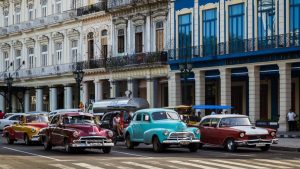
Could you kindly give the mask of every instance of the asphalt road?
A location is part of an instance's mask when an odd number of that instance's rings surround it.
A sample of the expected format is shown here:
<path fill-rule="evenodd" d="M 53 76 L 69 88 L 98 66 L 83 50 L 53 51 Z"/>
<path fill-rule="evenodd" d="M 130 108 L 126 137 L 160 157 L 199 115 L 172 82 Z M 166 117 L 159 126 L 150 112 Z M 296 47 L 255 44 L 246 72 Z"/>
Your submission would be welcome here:
<path fill-rule="evenodd" d="M 0 169 L 74 169 L 128 169 L 132 168 L 145 169 L 161 169 L 165 168 L 180 169 L 198 168 L 207 169 L 239 169 L 244 168 L 255 169 L 280 168 L 278 169 L 300 168 L 300 152 L 288 152 L 271 150 L 267 152 L 262 152 L 257 149 L 240 148 L 236 153 L 229 153 L 218 147 L 205 147 L 196 153 L 191 153 L 186 149 L 174 148 L 168 149 L 163 153 L 156 153 L 152 152 L 151 146 L 141 145 L 133 150 L 129 150 L 125 148 L 124 143 L 121 143 L 114 147 L 110 154 L 104 154 L 98 150 L 88 150 L 84 152 L 71 154 L 64 152 L 62 148 L 57 147 L 49 152 L 44 151 L 42 146 L 38 145 L 31 146 L 27 146 L 20 142 L 13 145 L 8 145 L 3 138 L 0 144 Z"/>

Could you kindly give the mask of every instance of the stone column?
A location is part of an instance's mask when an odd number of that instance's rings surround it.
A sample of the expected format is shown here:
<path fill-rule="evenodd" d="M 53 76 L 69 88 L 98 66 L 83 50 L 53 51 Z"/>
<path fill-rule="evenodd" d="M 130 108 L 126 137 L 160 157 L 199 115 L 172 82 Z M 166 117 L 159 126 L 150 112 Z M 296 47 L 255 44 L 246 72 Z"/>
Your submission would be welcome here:
<path fill-rule="evenodd" d="M 199 28 L 199 4 L 198 0 L 194 0 L 194 29 L 193 33 L 194 41 L 193 46 L 197 46 L 199 45 L 198 41 L 199 43 L 199 34 L 200 32 L 198 28 Z M 198 54 L 195 50 L 194 53 L 194 54 L 198 55 L 199 53 Z"/>
<path fill-rule="evenodd" d="M 64 107 L 65 109 L 69 109 L 73 107 L 72 91 L 72 87 L 70 86 L 65 86 L 64 89 Z"/>
<path fill-rule="evenodd" d="M 146 88 L 147 92 L 147 99 L 151 108 L 153 108 L 157 106 L 156 102 L 157 98 L 157 80 L 150 77 L 147 77 L 146 82 L 147 90 Z"/>
<path fill-rule="evenodd" d="M 255 123 L 260 117 L 260 67 L 258 66 L 249 66 L 246 68 L 248 68 L 249 86 L 249 117 L 252 123 Z"/>
<path fill-rule="evenodd" d="M 225 68 L 223 68 L 219 70 L 220 72 L 220 76 L 221 82 L 220 86 L 221 96 L 221 105 L 231 105 L 231 69 Z M 230 110 L 228 110 L 229 112 L 230 114 Z M 240 113 L 242 112 L 237 112 Z"/>
<path fill-rule="evenodd" d="M 151 20 L 150 16 L 147 16 L 146 19 L 146 25 L 145 34 L 145 38 L 144 45 L 145 47 L 143 51 L 148 52 L 152 51 L 151 50 L 151 42 L 152 44 L 151 37 Z"/>
<path fill-rule="evenodd" d="M 2 112 L 6 112 L 5 107 L 5 94 L 6 93 L 2 92 L 0 94 L 0 110 L 2 110 Z"/>
<path fill-rule="evenodd" d="M 116 96 L 116 91 L 117 93 L 116 89 L 117 91 L 116 86 L 116 81 L 114 80 L 110 80 L 110 96 L 111 98 L 115 98 Z"/>
<path fill-rule="evenodd" d="M 205 105 L 205 71 L 194 71 L 195 77 L 195 104 L 198 105 Z M 201 111 L 201 117 L 204 116 L 205 116 L 205 110 L 199 110 L 197 111 Z M 198 113 L 195 114 L 198 115 Z"/>
<path fill-rule="evenodd" d="M 30 110 L 30 91 L 28 90 L 26 90 L 24 96 L 24 109 L 25 113 L 28 113 Z"/>
<path fill-rule="evenodd" d="M 131 91 L 132 92 L 131 97 L 137 97 L 138 94 L 137 81 L 133 79 L 130 77 L 127 79 L 127 90 Z"/>
<path fill-rule="evenodd" d="M 50 101 L 50 111 L 53 111 L 57 109 L 57 88 L 55 87 L 51 87 L 50 90 L 50 95 L 49 93 L 50 99 L 49 98 Z"/>
<path fill-rule="evenodd" d="M 43 89 L 41 88 L 36 88 L 36 111 L 43 111 Z"/>
<path fill-rule="evenodd" d="M 12 106 L 12 113 L 16 113 L 17 111 L 17 103 L 18 101 L 16 96 L 12 94 L 11 96 Z"/>
<path fill-rule="evenodd" d="M 98 79 L 99 80 L 95 80 L 94 82 L 95 88 L 95 101 L 98 101 L 103 100 L 103 81 L 102 81 Z"/>
<path fill-rule="evenodd" d="M 86 105 L 90 104 L 88 103 L 89 101 L 89 95 L 88 86 L 88 82 L 86 81 L 87 82 L 83 82 L 83 98 L 82 99 L 84 104 Z"/>
<path fill-rule="evenodd" d="M 279 69 L 279 73 L 280 77 L 279 84 L 280 89 L 279 90 L 279 104 L 280 106 L 279 111 L 280 115 L 279 120 L 279 127 L 278 131 L 286 131 L 288 130 L 287 126 L 287 122 L 286 115 L 289 110 L 291 107 L 291 64 L 285 63 L 280 63 L 279 65 L 278 63 Z"/>
<path fill-rule="evenodd" d="M 168 86 L 169 102 L 169 106 L 173 106 L 180 105 L 182 100 L 181 97 L 181 82 L 180 75 L 175 73 L 176 72 L 171 72 L 169 73 Z"/>

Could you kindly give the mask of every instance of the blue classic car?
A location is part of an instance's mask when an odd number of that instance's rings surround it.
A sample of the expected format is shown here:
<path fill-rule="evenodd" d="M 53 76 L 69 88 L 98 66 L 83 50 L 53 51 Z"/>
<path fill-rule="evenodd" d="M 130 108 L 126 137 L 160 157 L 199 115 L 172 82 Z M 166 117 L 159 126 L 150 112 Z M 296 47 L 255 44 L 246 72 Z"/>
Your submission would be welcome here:
<path fill-rule="evenodd" d="M 200 133 L 199 129 L 192 127 L 187 127 L 185 123 L 181 121 L 180 117 L 177 112 L 172 110 L 166 109 L 144 109 L 138 111 L 134 113 L 133 119 L 129 125 L 125 130 L 125 139 L 127 148 L 132 149 L 140 143 L 153 144 L 153 150 L 156 152 L 162 152 L 163 150 L 171 145 L 178 145 L 182 147 L 186 147 L 192 152 L 196 152 L 198 149 L 200 141 Z"/>

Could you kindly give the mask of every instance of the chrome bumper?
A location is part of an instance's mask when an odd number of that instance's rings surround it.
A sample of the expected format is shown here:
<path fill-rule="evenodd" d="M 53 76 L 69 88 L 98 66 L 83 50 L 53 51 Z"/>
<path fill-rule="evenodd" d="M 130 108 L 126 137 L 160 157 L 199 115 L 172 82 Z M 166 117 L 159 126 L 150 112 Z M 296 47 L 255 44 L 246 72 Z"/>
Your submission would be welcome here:
<path fill-rule="evenodd" d="M 278 144 L 278 139 L 273 139 L 269 140 L 265 139 L 257 139 L 253 140 L 249 140 L 235 141 L 235 144 L 238 146 L 262 146 L 274 144 Z"/>
<path fill-rule="evenodd" d="M 34 142 L 39 142 L 40 140 L 40 139 L 39 135 L 34 135 L 33 137 L 32 135 L 31 141 Z"/>
<path fill-rule="evenodd" d="M 72 147 L 87 148 L 91 147 L 95 148 L 100 147 L 98 148 L 105 147 L 110 147 L 114 146 L 114 142 L 113 144 L 111 140 L 104 140 L 94 141 L 84 140 L 86 141 L 80 140 L 74 140 L 72 144 L 69 145 Z"/>
<path fill-rule="evenodd" d="M 165 140 L 161 143 L 166 144 L 172 144 L 187 145 L 193 143 L 200 143 L 200 140 L 185 140 L 179 139 L 181 140 Z"/>

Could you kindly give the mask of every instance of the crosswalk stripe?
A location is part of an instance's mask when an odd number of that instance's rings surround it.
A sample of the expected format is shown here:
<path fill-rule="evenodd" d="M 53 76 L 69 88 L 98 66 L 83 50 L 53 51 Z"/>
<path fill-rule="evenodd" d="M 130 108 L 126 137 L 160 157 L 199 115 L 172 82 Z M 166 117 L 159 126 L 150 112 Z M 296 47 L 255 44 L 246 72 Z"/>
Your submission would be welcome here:
<path fill-rule="evenodd" d="M 256 165 L 265 166 L 265 167 L 269 167 L 273 168 L 275 166 L 272 164 L 263 163 L 255 162 Z M 291 168 L 292 167 L 282 166 L 276 165 L 276 168 L 287 169 L 287 168 Z M 237 161 L 245 162 L 246 163 L 250 161 L 245 160 L 239 160 Z"/>
<path fill-rule="evenodd" d="M 299 165 L 300 165 L 300 160 L 299 159 L 297 160 L 283 160 L 284 162 L 288 162 L 292 164 L 295 163 Z"/>
<path fill-rule="evenodd" d="M 84 168 L 91 169 L 105 169 L 97 166 L 94 166 L 89 164 L 83 163 L 71 163 L 73 164 Z"/>
<path fill-rule="evenodd" d="M 128 165 L 130 165 L 140 167 L 148 169 L 163 169 L 158 167 L 157 167 L 144 164 L 137 163 L 133 162 L 121 162 Z"/>
<path fill-rule="evenodd" d="M 189 160 L 189 161 L 197 163 L 210 165 L 219 167 L 224 168 L 236 169 L 240 169 L 240 167 L 235 167 L 231 165 L 221 164 L 213 162 L 210 162 L 202 160 Z"/>
<path fill-rule="evenodd" d="M 13 169 L 8 165 L 4 164 L 0 164 L 0 168 L 3 169 Z"/>
<path fill-rule="evenodd" d="M 272 163 L 278 164 L 285 165 L 293 167 L 296 165 L 294 164 L 293 164 L 286 162 L 272 160 L 266 159 L 254 159 L 257 161 L 267 162 Z"/>
<path fill-rule="evenodd" d="M 241 163 L 228 161 L 222 160 L 212 160 L 210 161 L 215 161 L 221 163 L 229 164 L 234 165 L 245 167 L 257 169 L 266 169 L 268 168 L 258 166 L 252 165 Z"/>
<path fill-rule="evenodd" d="M 169 162 L 177 164 L 189 166 L 197 168 L 208 169 L 217 169 L 219 168 L 210 167 L 198 164 L 196 164 L 185 162 L 174 160 L 170 161 Z"/>
<path fill-rule="evenodd" d="M 74 167 L 70 167 L 62 164 L 48 164 L 50 165 L 57 168 L 64 169 L 76 169 Z"/>
<path fill-rule="evenodd" d="M 163 165 L 162 162 L 156 161 L 145 161 L 143 162 L 148 163 L 154 165 L 167 166 L 165 167 L 176 169 L 188 169 L 180 166 L 177 166 L 169 164 L 164 163 Z"/>

